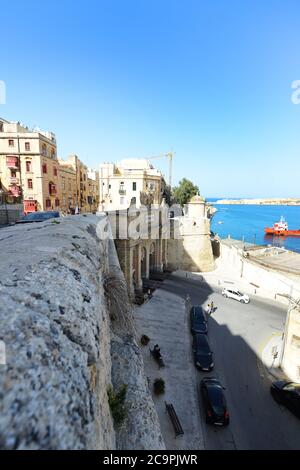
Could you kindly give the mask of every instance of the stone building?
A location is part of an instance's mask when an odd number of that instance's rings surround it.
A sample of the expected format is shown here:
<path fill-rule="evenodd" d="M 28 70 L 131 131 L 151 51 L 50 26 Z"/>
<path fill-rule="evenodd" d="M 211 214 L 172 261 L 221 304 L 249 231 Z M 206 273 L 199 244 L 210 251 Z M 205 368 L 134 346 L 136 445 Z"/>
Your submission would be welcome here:
<path fill-rule="evenodd" d="M 23 201 L 24 205 L 24 211 L 27 212 L 61 209 L 61 198 L 59 180 L 59 166 L 57 156 L 56 138 L 52 132 L 45 132 L 38 129 L 31 130 L 18 122 L 11 122 L 0 118 L 0 184 L 3 191 L 17 201 Z"/>
<path fill-rule="evenodd" d="M 89 168 L 88 171 L 88 178 L 87 182 L 88 188 L 88 203 L 90 212 L 97 212 L 99 209 L 99 202 L 100 198 L 99 191 L 99 171 Z"/>
<path fill-rule="evenodd" d="M 145 159 L 128 159 L 116 164 L 112 163 L 104 163 L 100 165 L 99 173 L 100 183 L 100 206 L 103 211 L 119 210 L 128 209 L 132 201 L 138 208 L 142 205 L 160 204 L 162 199 L 162 174 L 156 169 Z"/>
<path fill-rule="evenodd" d="M 181 269 L 186 271 L 199 272 L 210 271 L 214 269 L 214 258 L 212 250 L 210 223 L 210 208 L 206 203 L 204 198 L 200 196 L 194 196 L 191 200 L 185 207 L 185 212 L 183 216 L 172 218 L 171 231 L 171 236 L 168 245 L 168 255 L 167 253 L 169 267 L 173 269 Z"/>
<path fill-rule="evenodd" d="M 68 212 L 74 213 L 77 205 L 78 204 L 77 199 L 77 181 L 76 172 L 72 166 L 67 162 L 63 160 L 59 160 L 59 174 L 61 193 L 61 207 L 63 211 Z"/>
<path fill-rule="evenodd" d="M 143 292 L 144 282 L 148 280 L 155 273 L 163 272 L 167 265 L 167 248 L 168 238 L 164 237 L 163 226 L 163 212 L 169 210 L 162 205 L 155 208 L 146 207 L 142 208 L 138 208 L 133 204 L 127 210 L 107 212 L 110 221 L 119 259 L 120 265 L 125 277 L 129 293 L 132 299 L 139 295 Z M 132 232 L 132 228 L 137 228 L 137 233 Z"/>

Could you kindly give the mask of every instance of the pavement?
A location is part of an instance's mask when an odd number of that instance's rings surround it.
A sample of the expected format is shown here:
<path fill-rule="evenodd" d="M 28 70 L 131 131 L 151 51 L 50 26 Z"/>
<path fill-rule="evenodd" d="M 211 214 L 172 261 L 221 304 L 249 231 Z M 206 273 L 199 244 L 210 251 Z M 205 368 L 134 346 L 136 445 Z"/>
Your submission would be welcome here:
<path fill-rule="evenodd" d="M 300 449 L 300 422 L 289 411 L 279 405 L 272 399 L 269 389 L 278 365 L 271 355 L 276 345 L 279 354 L 280 341 L 286 314 L 286 307 L 274 301 L 261 298 L 250 294 L 250 303 L 245 305 L 230 299 L 226 299 L 221 295 L 222 284 L 225 280 L 234 282 L 237 287 L 244 290 L 237 277 L 226 271 L 226 278 L 220 269 L 216 272 L 196 274 L 181 272 L 174 273 L 162 283 L 161 288 L 155 292 L 152 299 L 142 306 L 137 308 L 135 313 L 139 334 L 148 334 L 153 344 L 158 343 L 161 347 L 162 353 L 167 365 L 165 369 L 157 370 L 145 348 L 144 352 L 145 368 L 151 382 L 159 373 L 164 378 L 166 385 L 165 396 L 154 398 L 162 428 L 162 432 L 168 449 L 215 449 L 219 450 L 240 449 L 270 449 Z M 224 387 L 230 415 L 230 425 L 226 428 L 217 428 L 205 424 L 199 393 L 199 384 L 203 374 L 195 369 L 191 352 L 191 335 L 189 331 L 187 313 L 184 308 L 184 301 L 188 293 L 193 304 L 198 304 L 204 307 L 213 300 L 217 309 L 209 319 L 209 331 L 208 338 L 214 354 L 215 369 L 209 375 L 218 377 Z M 174 439 L 172 426 L 164 410 L 164 400 L 172 402 L 179 417 L 185 432 L 183 438 Z"/>

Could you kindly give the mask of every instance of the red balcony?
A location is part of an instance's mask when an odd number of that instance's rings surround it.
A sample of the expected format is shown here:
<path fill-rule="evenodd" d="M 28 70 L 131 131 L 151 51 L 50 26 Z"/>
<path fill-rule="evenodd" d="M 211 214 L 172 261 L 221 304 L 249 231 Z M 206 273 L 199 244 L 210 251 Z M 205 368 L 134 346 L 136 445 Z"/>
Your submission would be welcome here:
<path fill-rule="evenodd" d="M 15 169 L 19 169 L 19 158 L 15 156 L 7 156 L 6 159 L 6 166 L 9 168 Z"/>

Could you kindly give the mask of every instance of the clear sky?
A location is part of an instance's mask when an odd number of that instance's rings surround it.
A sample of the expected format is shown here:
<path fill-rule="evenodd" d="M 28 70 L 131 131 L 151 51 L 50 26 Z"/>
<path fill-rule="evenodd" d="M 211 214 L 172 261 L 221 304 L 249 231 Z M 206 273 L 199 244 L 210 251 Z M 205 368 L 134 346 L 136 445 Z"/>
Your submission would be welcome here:
<path fill-rule="evenodd" d="M 300 106 L 291 103 L 292 82 L 300 78 L 300 0 L 87 0 L 79 2 L 69 0 L 51 1 L 18 1 L 1 3 L 1 18 L 0 79 L 6 82 L 6 104 L 0 104 L 0 116 L 56 132 L 59 155 L 63 158 L 74 152 L 90 166 L 96 166 L 102 161 L 115 161 L 128 157 L 146 157 L 174 150 L 174 184 L 183 176 L 193 180 L 204 196 L 261 197 L 300 197 L 299 169 L 300 139 Z M 153 161 L 167 174 L 167 159 Z"/>

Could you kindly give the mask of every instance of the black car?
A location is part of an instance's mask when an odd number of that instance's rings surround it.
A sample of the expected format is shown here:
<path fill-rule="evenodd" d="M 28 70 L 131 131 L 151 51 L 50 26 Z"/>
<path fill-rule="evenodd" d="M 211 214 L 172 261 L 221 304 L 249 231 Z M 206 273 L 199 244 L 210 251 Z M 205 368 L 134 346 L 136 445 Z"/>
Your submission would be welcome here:
<path fill-rule="evenodd" d="M 203 334 L 197 334 L 193 336 L 193 346 L 194 360 L 196 367 L 203 371 L 211 371 L 214 367 L 212 351 L 211 352 L 210 346 L 208 342 L 207 335 Z"/>
<path fill-rule="evenodd" d="M 59 211 L 43 211 L 39 212 L 33 212 L 26 215 L 21 218 L 17 223 L 23 223 L 42 222 L 53 218 L 57 218 L 61 217 Z"/>
<path fill-rule="evenodd" d="M 220 382 L 215 378 L 211 378 L 207 377 L 202 380 L 200 384 L 201 390 L 201 395 L 203 403 L 205 413 L 206 423 L 224 426 L 229 424 L 229 414 L 225 398 L 223 391 L 224 390 Z"/>
<path fill-rule="evenodd" d="M 273 397 L 277 402 L 285 406 L 294 414 L 300 419 L 300 384 L 295 383 L 286 381 L 276 381 L 272 383 L 270 390 Z"/>
<path fill-rule="evenodd" d="M 190 311 L 191 333 L 194 334 L 202 333 L 207 334 L 208 330 L 206 314 L 205 313 L 201 306 L 193 306 Z"/>

